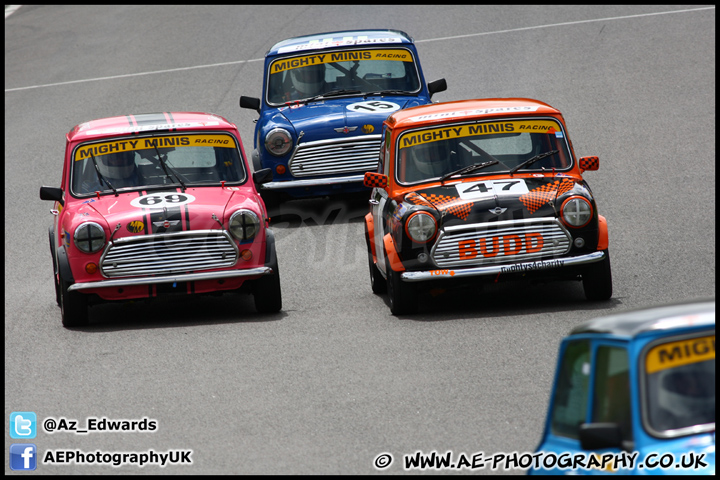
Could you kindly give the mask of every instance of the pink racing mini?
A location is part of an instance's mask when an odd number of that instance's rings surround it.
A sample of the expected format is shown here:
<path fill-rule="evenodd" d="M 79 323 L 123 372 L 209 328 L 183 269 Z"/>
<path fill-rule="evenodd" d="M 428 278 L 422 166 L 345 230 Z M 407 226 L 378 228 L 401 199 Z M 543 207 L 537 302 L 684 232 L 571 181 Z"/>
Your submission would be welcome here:
<path fill-rule="evenodd" d="M 253 294 L 258 312 L 278 312 L 282 307 L 281 290 L 273 232 L 268 227 L 267 211 L 255 185 L 272 180 L 271 170 L 250 171 L 236 126 L 220 116 L 206 113 L 167 112 L 106 118 L 79 124 L 68 133 L 61 187 L 40 187 L 40 199 L 54 201 L 54 221 L 49 232 L 56 296 L 65 328 L 88 324 L 88 307 L 101 302 L 149 298 L 172 294 L 198 294 L 216 292 L 245 292 Z"/>

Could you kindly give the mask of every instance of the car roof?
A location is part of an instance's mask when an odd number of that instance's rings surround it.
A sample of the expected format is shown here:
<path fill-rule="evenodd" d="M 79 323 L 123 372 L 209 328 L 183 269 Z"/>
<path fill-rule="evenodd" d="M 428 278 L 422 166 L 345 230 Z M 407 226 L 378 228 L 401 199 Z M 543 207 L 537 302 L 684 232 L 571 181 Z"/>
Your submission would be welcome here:
<path fill-rule="evenodd" d="M 387 120 L 390 125 L 395 127 L 412 126 L 418 124 L 446 123 L 450 121 L 461 121 L 479 117 L 484 118 L 490 118 L 497 116 L 537 115 L 540 114 L 561 115 L 559 111 L 545 102 L 528 98 L 488 98 L 486 99 L 475 99 L 436 103 L 404 109 L 393 113 Z"/>
<path fill-rule="evenodd" d="M 570 335 L 576 335 L 590 333 L 603 333 L 632 338 L 646 332 L 657 331 L 665 331 L 670 332 L 687 328 L 705 326 L 714 328 L 715 322 L 715 300 L 710 298 L 705 300 L 694 300 L 646 308 L 639 308 L 612 315 L 596 318 L 579 325 L 572 330 Z"/>
<path fill-rule="evenodd" d="M 102 138 L 153 131 L 170 131 L 201 130 L 205 129 L 212 130 L 227 128 L 236 128 L 234 124 L 222 117 L 211 113 L 193 112 L 163 112 L 132 115 L 133 114 L 97 119 L 79 124 L 72 128 L 67 135 L 68 141 L 84 141 Z"/>
<path fill-rule="evenodd" d="M 330 48 L 339 46 L 352 45 L 359 45 L 364 46 L 370 44 L 413 44 L 413 39 L 408 34 L 400 30 L 380 29 L 366 29 L 362 30 L 348 30 L 319 33 L 295 37 L 278 42 L 269 49 L 266 56 L 297 51 L 303 51 Z"/>

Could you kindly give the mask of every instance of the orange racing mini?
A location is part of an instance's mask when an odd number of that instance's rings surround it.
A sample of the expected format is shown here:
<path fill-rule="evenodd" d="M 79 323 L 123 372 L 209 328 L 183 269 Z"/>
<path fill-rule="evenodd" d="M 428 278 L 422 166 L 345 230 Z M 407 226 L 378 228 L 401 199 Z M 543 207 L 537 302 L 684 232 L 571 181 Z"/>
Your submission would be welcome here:
<path fill-rule="evenodd" d="M 383 140 L 378 171 L 365 173 L 364 184 L 371 188 L 370 211 L 364 219 L 372 289 L 376 293 L 388 292 L 392 314 L 410 313 L 418 309 L 414 291 L 420 287 L 467 280 L 492 281 L 530 277 L 582 280 L 586 297 L 591 300 L 606 300 L 613 294 L 606 219 L 600 215 L 590 188 L 581 175 L 585 171 L 598 169 L 598 156 L 576 157 L 561 113 L 546 103 L 526 98 L 507 98 L 457 101 L 415 107 L 393 113 L 383 124 Z"/>

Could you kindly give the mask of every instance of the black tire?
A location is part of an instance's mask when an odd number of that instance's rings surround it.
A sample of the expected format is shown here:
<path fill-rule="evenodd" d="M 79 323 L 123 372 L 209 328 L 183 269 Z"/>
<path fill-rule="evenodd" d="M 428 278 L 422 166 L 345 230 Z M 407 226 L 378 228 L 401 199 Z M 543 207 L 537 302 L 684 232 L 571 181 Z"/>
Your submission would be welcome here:
<path fill-rule="evenodd" d="M 59 281 L 59 275 L 56 256 L 55 249 L 53 234 L 52 230 L 49 230 L 49 236 L 50 250 L 53 267 L 53 280 L 55 291 L 56 299 L 56 303 L 59 307 L 61 304 L 61 291 Z"/>
<path fill-rule="evenodd" d="M 587 299 L 595 301 L 606 300 L 611 298 L 613 289 L 612 286 L 612 277 L 610 261 L 609 249 L 604 250 L 605 257 L 602 261 L 590 264 L 582 274 L 583 288 Z"/>
<path fill-rule="evenodd" d="M 77 292 L 67 291 L 70 284 L 60 278 L 60 303 L 63 326 L 67 328 L 74 327 L 79 327 L 88 325 L 89 321 L 87 298 L 86 296 Z"/>
<path fill-rule="evenodd" d="M 417 299 L 415 297 L 415 288 L 410 284 L 403 282 L 400 277 L 400 273 L 394 271 L 390 268 L 389 261 L 386 261 L 387 281 L 387 290 L 390 303 L 390 308 L 393 315 L 400 315 L 416 313 L 418 309 Z"/>
<path fill-rule="evenodd" d="M 255 281 L 253 293 L 256 310 L 260 313 L 276 313 L 282 309 L 282 300 L 279 271 L 276 259 L 274 262 L 269 265 L 273 270 L 273 274 L 264 275 Z M 273 258 L 276 258 L 273 253 Z"/>
<path fill-rule="evenodd" d="M 368 255 L 368 259 L 370 275 L 371 288 L 374 294 L 382 294 L 387 292 L 387 284 L 386 280 L 382 275 L 373 259 L 368 231 L 366 225 L 365 232 Z"/>

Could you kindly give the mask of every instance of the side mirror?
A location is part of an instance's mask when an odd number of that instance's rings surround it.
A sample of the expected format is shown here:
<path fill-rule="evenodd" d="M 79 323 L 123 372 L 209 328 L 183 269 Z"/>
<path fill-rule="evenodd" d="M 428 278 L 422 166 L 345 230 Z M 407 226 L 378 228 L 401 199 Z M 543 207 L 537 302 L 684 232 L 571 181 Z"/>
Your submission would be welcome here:
<path fill-rule="evenodd" d="M 40 199 L 43 200 L 57 201 L 64 206 L 63 195 L 63 189 L 55 187 L 41 186 L 40 189 Z"/>
<path fill-rule="evenodd" d="M 622 438 L 620 425 L 616 423 L 586 423 L 580 425 L 579 434 L 580 445 L 583 450 L 588 450 L 592 451 L 610 448 L 622 448 Z"/>
<path fill-rule="evenodd" d="M 591 171 L 598 170 L 599 166 L 599 158 L 596 156 L 589 156 L 585 157 L 581 157 L 579 160 L 579 168 L 583 171 Z"/>
<path fill-rule="evenodd" d="M 364 176 L 363 182 L 364 186 L 372 188 L 380 188 L 385 189 L 388 184 L 388 179 L 386 175 L 378 173 L 372 172 L 366 172 Z"/>
<path fill-rule="evenodd" d="M 271 168 L 263 168 L 253 173 L 253 179 L 254 183 L 258 185 L 270 182 L 273 178 L 273 174 Z"/>
<path fill-rule="evenodd" d="M 260 115 L 260 99 L 253 97 L 241 96 L 239 102 L 241 108 L 246 108 L 256 110 Z"/>
<path fill-rule="evenodd" d="M 429 95 L 432 99 L 432 95 L 436 93 L 442 92 L 447 90 L 447 85 L 446 80 L 443 78 L 429 83 L 428 86 Z"/>

